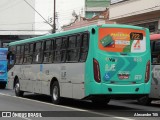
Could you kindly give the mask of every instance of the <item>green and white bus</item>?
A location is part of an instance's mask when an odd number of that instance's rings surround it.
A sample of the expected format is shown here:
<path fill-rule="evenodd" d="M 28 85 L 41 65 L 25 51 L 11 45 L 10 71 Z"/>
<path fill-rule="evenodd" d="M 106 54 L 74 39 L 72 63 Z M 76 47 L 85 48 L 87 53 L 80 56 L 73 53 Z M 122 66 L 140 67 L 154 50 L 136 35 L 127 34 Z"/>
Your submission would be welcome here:
<path fill-rule="evenodd" d="M 137 98 L 148 95 L 150 91 L 151 78 L 150 75 L 150 42 L 148 29 L 141 27 L 125 25 L 111 24 L 105 24 L 103 25 L 94 25 L 54 34 L 47 35 L 29 39 L 9 43 L 10 56 L 11 55 L 15 56 L 9 71 L 8 72 L 8 88 L 15 88 L 15 94 L 18 96 L 22 96 L 24 92 L 30 92 L 49 95 L 52 96 L 52 102 L 58 105 L 62 97 L 65 97 L 77 99 L 90 100 L 97 103 L 106 103 L 113 98 Z"/>

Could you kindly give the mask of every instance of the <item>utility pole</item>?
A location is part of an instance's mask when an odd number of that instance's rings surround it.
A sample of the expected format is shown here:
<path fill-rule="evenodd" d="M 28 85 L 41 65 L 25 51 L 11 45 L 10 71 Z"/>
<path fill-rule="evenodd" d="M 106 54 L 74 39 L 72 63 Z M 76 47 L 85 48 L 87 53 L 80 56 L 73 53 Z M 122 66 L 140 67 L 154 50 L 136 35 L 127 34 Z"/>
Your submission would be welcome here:
<path fill-rule="evenodd" d="M 53 18 L 54 16 L 53 23 L 53 28 L 52 33 L 55 33 L 56 31 L 56 22 L 55 24 L 56 16 L 56 0 L 54 0 L 54 7 Z"/>

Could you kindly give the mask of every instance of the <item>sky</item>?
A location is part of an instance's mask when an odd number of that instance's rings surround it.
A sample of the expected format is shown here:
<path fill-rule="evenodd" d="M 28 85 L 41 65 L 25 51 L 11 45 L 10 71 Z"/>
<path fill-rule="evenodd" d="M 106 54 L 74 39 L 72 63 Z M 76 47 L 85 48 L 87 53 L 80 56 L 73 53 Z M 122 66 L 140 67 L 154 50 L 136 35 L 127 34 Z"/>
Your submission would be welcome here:
<path fill-rule="evenodd" d="M 57 24 L 60 31 L 61 26 L 71 23 L 70 22 L 73 17 L 72 14 L 73 10 L 75 10 L 76 14 L 83 14 L 84 17 L 84 6 L 85 6 L 84 4 L 85 0 L 56 0 L 56 9 L 58 21 L 57 19 L 56 24 Z M 36 9 L 45 19 L 50 21 L 50 18 L 54 17 L 53 16 L 53 4 L 54 6 L 53 1 L 55 0 L 36 0 L 36 7 L 35 7 Z M 37 24 L 36 25 L 36 29 L 51 29 L 51 27 L 45 23 L 43 19 L 37 14 L 36 15 L 36 20 Z M 52 22 L 51 24 L 53 24 Z"/>

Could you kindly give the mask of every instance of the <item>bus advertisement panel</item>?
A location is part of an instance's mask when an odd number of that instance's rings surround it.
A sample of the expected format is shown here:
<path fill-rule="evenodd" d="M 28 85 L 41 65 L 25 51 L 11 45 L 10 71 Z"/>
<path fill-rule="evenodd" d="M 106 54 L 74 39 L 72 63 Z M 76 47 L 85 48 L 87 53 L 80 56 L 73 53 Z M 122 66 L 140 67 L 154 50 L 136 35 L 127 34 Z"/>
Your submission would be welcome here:
<path fill-rule="evenodd" d="M 6 87 L 7 81 L 7 56 L 8 48 L 0 48 L 0 88 L 3 89 Z"/>
<path fill-rule="evenodd" d="M 150 49 L 149 30 L 142 27 L 124 25 L 106 24 L 104 25 L 98 25 L 89 26 L 68 31 L 19 41 L 10 43 L 9 46 L 10 51 L 15 57 L 14 63 L 8 73 L 9 82 L 8 83 L 9 88 L 15 88 L 15 94 L 18 96 L 22 96 L 24 91 L 51 95 L 53 103 L 58 104 L 62 97 L 66 97 L 78 99 L 93 100 L 91 102 L 108 103 L 111 98 L 137 98 L 148 95 L 150 91 L 151 78 L 150 77 Z"/>
<path fill-rule="evenodd" d="M 146 34 L 144 30 L 136 30 L 124 28 L 100 28 L 99 31 L 99 49 L 103 51 L 108 52 L 103 55 L 106 60 L 104 72 L 103 75 L 108 77 L 105 78 L 104 76 L 104 81 L 105 79 L 107 83 L 109 81 L 115 82 L 113 81 L 120 82 L 128 83 L 133 82 L 140 83 L 144 82 L 144 78 L 146 81 L 146 83 L 149 79 L 149 71 L 146 73 L 148 73 L 147 76 L 145 72 L 141 73 L 141 68 L 146 68 L 147 65 L 150 65 L 150 60 L 146 61 L 142 58 L 143 55 L 146 51 Z M 146 65 L 141 63 L 145 61 Z M 137 55 L 140 54 L 142 55 Z"/>

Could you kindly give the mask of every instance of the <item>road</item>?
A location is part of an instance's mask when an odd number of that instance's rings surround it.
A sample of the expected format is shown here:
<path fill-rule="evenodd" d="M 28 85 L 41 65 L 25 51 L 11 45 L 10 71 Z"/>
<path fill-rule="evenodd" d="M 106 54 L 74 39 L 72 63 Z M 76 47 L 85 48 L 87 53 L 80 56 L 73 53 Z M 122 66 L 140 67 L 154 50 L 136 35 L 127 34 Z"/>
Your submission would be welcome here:
<path fill-rule="evenodd" d="M 146 106 L 138 105 L 136 101 L 118 100 L 112 100 L 109 104 L 105 106 L 95 105 L 90 102 L 86 101 L 81 101 L 70 99 L 63 98 L 63 103 L 60 105 L 55 105 L 51 103 L 51 98 L 48 96 L 36 94 L 26 93 L 23 98 L 14 96 L 14 91 L 12 90 L 0 90 L 0 112 L 4 112 L 9 111 L 7 112 L 12 112 L 12 116 L 17 118 L 7 118 L 1 117 L 0 120 L 50 120 L 54 118 L 54 119 L 61 120 L 65 119 L 71 120 L 76 118 L 77 119 L 86 120 L 90 119 L 97 120 L 106 120 L 106 116 L 108 120 L 139 120 L 144 119 L 144 117 L 134 117 L 135 114 L 144 112 L 143 114 L 149 113 L 147 114 L 159 113 L 159 116 L 160 116 L 160 104 L 154 103 L 150 106 Z M 29 117 L 23 116 L 27 114 L 31 115 L 29 114 L 36 113 L 38 118 L 36 118 L 32 116 L 28 118 Z M 160 117 L 146 117 L 148 118 L 146 120 L 154 119 L 153 118 L 158 120 Z M 13 112 L 16 112 L 20 114 L 13 114 Z M 18 117 L 15 115 L 19 115 Z"/>

